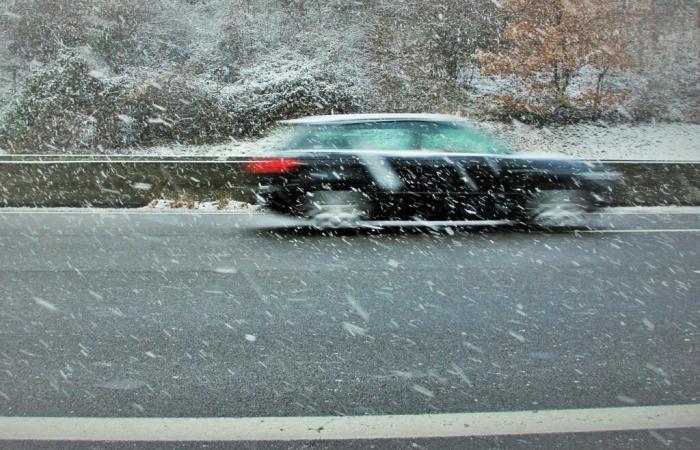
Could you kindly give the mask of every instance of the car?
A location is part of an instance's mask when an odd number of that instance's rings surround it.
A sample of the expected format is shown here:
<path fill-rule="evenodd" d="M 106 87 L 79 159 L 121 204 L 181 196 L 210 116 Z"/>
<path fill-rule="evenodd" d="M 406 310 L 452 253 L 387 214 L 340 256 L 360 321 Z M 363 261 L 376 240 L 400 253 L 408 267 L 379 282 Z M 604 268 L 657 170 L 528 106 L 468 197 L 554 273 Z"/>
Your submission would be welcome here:
<path fill-rule="evenodd" d="M 540 227 L 581 227 L 586 213 L 609 205 L 622 182 L 620 174 L 608 170 L 601 164 L 550 153 L 520 153 L 458 117 L 432 114 L 362 114 L 349 115 L 315 116 L 282 121 L 274 134 L 277 143 L 272 150 L 247 162 L 244 169 L 256 179 L 256 197 L 272 211 L 305 219 L 318 228 L 346 227 L 375 221 L 421 222 L 514 222 Z"/>

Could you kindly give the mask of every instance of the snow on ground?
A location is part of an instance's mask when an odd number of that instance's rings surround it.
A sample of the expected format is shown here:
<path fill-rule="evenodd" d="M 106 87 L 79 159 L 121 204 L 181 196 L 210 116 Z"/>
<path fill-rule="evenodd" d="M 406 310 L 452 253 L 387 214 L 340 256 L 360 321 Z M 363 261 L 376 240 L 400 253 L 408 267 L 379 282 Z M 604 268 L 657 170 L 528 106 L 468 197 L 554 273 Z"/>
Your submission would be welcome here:
<path fill-rule="evenodd" d="M 585 159 L 626 160 L 655 160 L 700 161 L 700 124 L 676 123 L 625 124 L 619 125 L 591 124 L 582 124 L 563 126 L 534 127 L 518 122 L 508 124 L 499 122 L 471 122 L 476 126 L 495 135 L 515 148 L 525 152 L 557 152 Z M 171 145 L 156 147 L 107 150 L 100 153 L 118 155 L 173 156 L 243 156 L 264 151 L 279 143 L 279 134 L 273 134 L 258 140 L 232 140 L 226 143 L 205 145 Z M 0 148 L 0 156 L 4 153 Z"/>
<path fill-rule="evenodd" d="M 113 155 L 134 155 L 157 156 L 241 156 L 257 153 L 276 147 L 280 142 L 284 133 L 277 132 L 273 132 L 257 140 L 250 139 L 240 140 L 231 139 L 229 142 L 216 144 L 198 145 L 183 145 L 179 144 L 154 147 L 106 150 L 102 153 Z"/>
<path fill-rule="evenodd" d="M 580 124 L 565 126 L 539 128 L 516 122 L 509 124 L 497 122 L 475 122 L 476 126 L 497 136 L 518 150 L 525 152 L 557 152 L 586 159 L 625 160 L 653 160 L 700 161 L 700 124 L 676 123 L 656 123 L 629 125 Z M 122 150 L 114 153 L 162 156 L 168 155 L 197 156 L 227 156 L 246 155 L 264 150 L 274 143 L 274 138 L 267 137 L 258 141 L 250 140 L 232 141 L 228 143 L 211 145 L 191 146 L 180 145 Z"/>
<path fill-rule="evenodd" d="M 121 149 L 110 151 L 105 151 L 106 154 L 156 156 L 233 156 L 246 155 L 256 151 L 259 147 L 256 141 L 247 140 L 233 141 L 221 144 L 195 145 L 185 145 L 179 144 L 154 147 L 136 148 Z"/>
<path fill-rule="evenodd" d="M 623 160 L 651 160 L 700 161 L 700 125 L 683 123 L 657 123 L 607 126 L 603 124 L 581 124 L 565 126 L 536 128 L 517 122 L 510 124 L 491 122 L 481 122 L 476 125 L 494 134 L 517 149 L 527 152 L 558 152 L 577 157 L 588 159 Z"/>
<path fill-rule="evenodd" d="M 226 202 L 206 201 L 194 201 L 172 200 L 157 199 L 141 209 L 146 210 L 157 210 L 186 209 L 200 211 L 230 211 L 252 213 L 259 212 L 260 206 L 238 201 L 231 200 Z"/>

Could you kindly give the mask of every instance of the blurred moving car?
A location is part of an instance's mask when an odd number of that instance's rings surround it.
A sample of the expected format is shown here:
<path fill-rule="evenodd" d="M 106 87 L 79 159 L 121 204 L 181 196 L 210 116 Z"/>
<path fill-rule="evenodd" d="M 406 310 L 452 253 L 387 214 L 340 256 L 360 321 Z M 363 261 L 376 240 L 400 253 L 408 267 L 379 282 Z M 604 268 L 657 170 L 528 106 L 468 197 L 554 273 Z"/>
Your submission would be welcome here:
<path fill-rule="evenodd" d="M 600 165 L 556 154 L 521 154 L 455 116 L 408 114 L 365 114 L 308 117 L 280 122 L 279 146 L 269 154 L 246 163 L 246 170 L 258 178 L 257 198 L 274 211 L 308 219 L 319 228 L 354 226 L 364 221 L 511 221 L 543 227 L 575 227 L 581 225 L 585 213 L 608 205 L 622 177 Z"/>

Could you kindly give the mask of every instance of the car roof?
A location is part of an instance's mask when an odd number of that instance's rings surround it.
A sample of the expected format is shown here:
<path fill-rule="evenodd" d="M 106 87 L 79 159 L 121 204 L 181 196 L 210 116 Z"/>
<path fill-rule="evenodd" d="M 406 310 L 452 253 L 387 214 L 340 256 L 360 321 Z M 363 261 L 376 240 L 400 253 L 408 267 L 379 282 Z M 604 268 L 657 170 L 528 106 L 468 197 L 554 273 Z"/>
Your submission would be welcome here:
<path fill-rule="evenodd" d="M 416 121 L 439 122 L 464 122 L 463 118 L 455 116 L 438 114 L 417 114 L 395 113 L 383 113 L 381 114 L 348 114 L 311 116 L 295 119 L 278 121 L 278 123 L 286 125 L 315 125 L 338 124 L 347 124 L 388 121 Z"/>

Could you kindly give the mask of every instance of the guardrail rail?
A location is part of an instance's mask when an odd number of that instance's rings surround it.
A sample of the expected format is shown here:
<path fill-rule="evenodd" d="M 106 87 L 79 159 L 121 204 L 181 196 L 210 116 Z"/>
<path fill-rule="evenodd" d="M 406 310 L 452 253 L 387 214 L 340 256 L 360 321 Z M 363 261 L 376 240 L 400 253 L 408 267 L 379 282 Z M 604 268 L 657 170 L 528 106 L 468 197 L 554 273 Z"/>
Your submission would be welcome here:
<path fill-rule="evenodd" d="M 158 198 L 188 198 L 196 200 L 209 200 L 226 197 L 233 200 L 253 201 L 254 180 L 242 170 L 242 163 L 250 159 L 244 156 L 217 157 L 213 156 L 169 156 L 33 155 L 0 155 L 0 206 L 19 207 L 118 207 L 122 208 L 141 207 Z M 700 162 L 668 161 L 603 161 L 610 169 L 623 173 L 627 186 L 615 195 L 615 206 L 700 205 Z"/>

